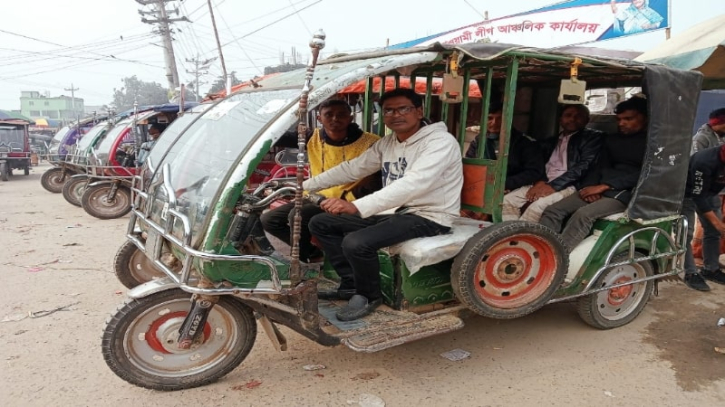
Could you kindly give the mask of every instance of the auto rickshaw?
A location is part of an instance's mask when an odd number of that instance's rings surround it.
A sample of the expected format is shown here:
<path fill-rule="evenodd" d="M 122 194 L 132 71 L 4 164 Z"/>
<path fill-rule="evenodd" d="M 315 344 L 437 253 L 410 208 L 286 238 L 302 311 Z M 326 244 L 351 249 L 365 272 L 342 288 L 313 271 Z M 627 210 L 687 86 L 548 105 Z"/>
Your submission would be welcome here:
<path fill-rule="evenodd" d="M 258 87 L 241 90 L 216 102 L 179 137 L 159 163 L 146 188 L 136 190 L 140 203 L 132 209 L 127 238 L 149 258 L 143 267 L 151 266 L 165 275 L 129 290 L 128 299 L 107 321 L 100 346 L 108 367 L 123 380 L 141 387 L 158 390 L 180 390 L 212 383 L 233 370 L 250 354 L 259 325 L 278 350 L 287 350 L 287 341 L 277 326 L 281 324 L 324 346 L 343 345 L 360 352 L 374 352 L 462 328 L 465 316 L 473 314 L 498 319 L 520 318 L 552 302 L 573 301 L 585 323 L 599 329 L 617 328 L 630 322 L 644 309 L 659 280 L 682 272 L 687 225 L 680 213 L 688 167 L 691 128 L 701 81 L 701 74 L 624 60 L 597 58 L 505 44 L 434 45 L 430 47 L 337 56 L 315 64 L 324 36 L 314 39 L 311 67 L 259 80 Z M 293 246 L 291 259 L 276 257 L 259 223 L 259 215 L 277 198 L 290 195 L 301 205 L 301 178 L 294 189 L 273 180 L 250 190 L 250 177 L 281 135 L 325 99 L 362 80 L 365 85 L 362 129 L 371 130 L 375 96 L 389 89 L 374 82 L 385 83 L 392 76 L 392 87 L 422 83 L 425 114 L 435 121 L 443 121 L 464 147 L 466 128 L 480 124 L 479 137 L 486 136 L 486 117 L 493 93 L 500 92 L 504 105 L 499 159 L 463 158 L 462 208 L 490 216 L 491 222 L 460 218 L 447 235 L 412 240 L 379 252 L 384 305 L 360 320 L 342 323 L 334 316 L 341 303 L 317 300 L 318 286 L 332 287 L 337 276 L 328 265 L 301 265 Z M 648 144 L 640 177 L 627 211 L 597 221 L 590 235 L 568 254 L 556 233 L 540 225 L 521 221 L 500 222 L 511 130 L 514 123 L 535 137 L 557 133 L 557 102 L 585 103 L 584 90 L 641 86 L 649 102 Z M 442 78 L 444 85 L 438 96 L 433 95 L 434 78 Z M 298 168 L 306 164 L 299 153 Z M 475 85 L 479 96 L 470 96 Z"/>
<path fill-rule="evenodd" d="M 106 117 L 98 116 L 94 116 L 63 127 L 55 134 L 48 148 L 48 153 L 45 158 L 53 167 L 45 172 L 41 177 L 41 185 L 48 191 L 54 193 L 61 193 L 65 182 L 71 176 L 76 173 L 84 171 L 83 169 L 67 162 L 74 154 L 76 143 L 99 121 L 106 120 Z"/>
<path fill-rule="evenodd" d="M 9 177 L 13 175 L 12 169 L 23 170 L 25 176 L 29 175 L 31 163 L 30 157 L 31 153 L 29 139 L 28 127 L 29 123 L 25 120 L 13 119 L 0 120 L 0 178 L 3 181 L 8 181 Z"/>
<path fill-rule="evenodd" d="M 149 141 L 148 132 L 148 126 L 155 123 L 167 125 L 173 122 L 179 113 L 186 108 L 194 107 L 197 103 L 188 103 L 183 106 L 173 104 L 169 104 L 152 107 L 147 111 L 135 114 L 119 122 L 100 143 L 89 158 L 89 162 L 86 172 L 86 185 L 80 198 L 81 207 L 89 214 L 100 219 L 113 219 L 123 216 L 131 210 L 131 196 L 130 189 L 132 180 L 137 171 L 137 163 L 136 158 L 142 144 Z"/>
<path fill-rule="evenodd" d="M 82 202 L 80 200 L 88 180 L 88 176 L 86 172 L 89 162 L 89 157 L 93 154 L 93 149 L 103 140 L 105 136 L 114 126 L 117 120 L 113 119 L 112 120 L 99 122 L 85 134 L 82 138 L 78 140 L 72 154 L 66 156 L 63 167 L 74 174 L 66 178 L 62 188 L 62 193 L 65 200 L 72 205 L 80 207 Z"/>

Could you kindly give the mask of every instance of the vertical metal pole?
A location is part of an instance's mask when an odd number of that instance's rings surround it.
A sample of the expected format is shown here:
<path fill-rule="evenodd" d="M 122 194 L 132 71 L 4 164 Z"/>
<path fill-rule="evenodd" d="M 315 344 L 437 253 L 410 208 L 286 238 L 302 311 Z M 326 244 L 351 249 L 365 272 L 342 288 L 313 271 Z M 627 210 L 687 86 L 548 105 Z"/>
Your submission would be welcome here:
<path fill-rule="evenodd" d="M 377 134 L 381 137 L 385 135 L 385 125 L 383 121 L 382 109 L 382 105 L 380 105 L 381 112 L 380 110 L 378 117 L 378 121 Z M 378 93 L 378 101 L 385 92 L 386 85 L 386 81 L 387 77 L 385 76 L 380 76 L 380 87 Z"/>
<path fill-rule="evenodd" d="M 499 222 L 502 220 L 501 215 L 501 204 L 504 193 L 504 189 L 508 159 L 514 109 L 517 87 L 518 66 L 519 62 L 518 58 L 513 58 L 507 69 L 503 103 L 503 110 L 501 132 L 499 139 L 499 154 L 497 158 L 496 169 L 496 187 L 494 193 L 493 202 L 498 203 L 493 209 L 493 214 L 494 222 Z"/>
<path fill-rule="evenodd" d="M 429 73 L 427 77 L 426 86 L 426 91 L 424 101 L 424 116 L 430 120 L 431 105 L 432 97 L 433 77 L 433 73 Z"/>
<path fill-rule="evenodd" d="M 363 130 L 367 132 L 371 132 L 372 130 L 373 115 L 374 105 L 374 101 L 372 95 L 373 94 L 374 78 L 372 77 L 368 77 L 366 82 L 366 86 L 364 96 L 364 103 L 363 110 L 364 114 L 363 123 Z M 378 111 L 379 117 L 382 117 L 382 113 Z"/>
<path fill-rule="evenodd" d="M 463 100 L 460 113 L 459 120 L 459 129 L 458 136 L 461 149 L 464 156 L 467 151 L 463 151 L 465 143 L 466 128 L 468 111 L 469 99 L 470 75 L 470 70 L 466 70 L 464 74 L 463 95 Z"/>
<path fill-rule="evenodd" d="M 225 83 L 225 87 L 227 96 L 231 93 L 231 79 L 228 75 L 223 55 L 222 48 L 219 37 L 212 6 L 211 0 L 207 0 L 209 10 L 213 28 L 217 45 L 219 55 L 223 74 Z"/>
<path fill-rule="evenodd" d="M 478 145 L 477 158 L 482 159 L 485 155 L 486 141 L 486 137 L 488 130 L 488 115 L 490 107 L 490 102 L 493 73 L 493 67 L 488 67 L 486 74 L 484 89 L 480 89 L 482 96 L 482 110 L 480 124 L 480 129 L 478 137 Z"/>
<path fill-rule="evenodd" d="M 301 211 L 303 200 L 303 189 L 302 184 L 304 180 L 306 136 L 306 131 L 299 131 L 298 134 L 298 148 L 296 172 L 296 188 L 294 204 L 294 213 L 292 229 L 291 255 L 292 259 L 290 267 L 290 279 L 293 287 L 299 284 L 302 280 L 302 276 L 299 255 L 299 244 L 301 232 Z M 315 69 L 320 52 L 325 47 L 325 34 L 322 30 L 318 30 L 314 35 L 309 45 L 312 53 L 312 58 L 307 68 L 304 84 L 300 98 L 298 111 L 300 123 L 304 125 L 305 130 L 308 128 L 308 98 Z"/>

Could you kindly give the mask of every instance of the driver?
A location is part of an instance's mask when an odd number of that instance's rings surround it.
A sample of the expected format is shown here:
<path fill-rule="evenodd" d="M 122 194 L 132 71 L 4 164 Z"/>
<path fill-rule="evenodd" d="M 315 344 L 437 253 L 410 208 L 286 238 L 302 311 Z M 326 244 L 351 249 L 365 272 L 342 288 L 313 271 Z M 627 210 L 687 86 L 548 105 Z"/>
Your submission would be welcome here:
<path fill-rule="evenodd" d="M 142 165 L 148 156 L 156 141 L 165 128 L 162 124 L 155 123 L 150 125 L 149 130 L 148 128 L 149 141 L 143 143 L 140 147 L 138 158 L 138 166 Z"/>
<path fill-rule="evenodd" d="M 352 110 L 346 101 L 339 99 L 330 99 L 320 104 L 317 119 L 322 125 L 322 129 L 316 129 L 308 140 L 307 147 L 311 176 L 313 177 L 343 162 L 357 157 L 379 140 L 378 136 L 362 131 L 352 120 Z M 290 244 L 291 240 L 290 226 L 294 215 L 294 203 L 289 203 L 262 214 L 261 221 L 264 230 L 284 242 Z M 368 188 L 375 188 L 373 184 L 376 179 L 372 178 L 345 183 L 322 190 L 318 193 L 327 198 L 339 198 L 350 202 L 365 195 Z M 301 210 L 302 222 L 301 235 L 299 243 L 300 259 L 307 262 L 312 258 L 318 257 L 315 248 L 312 244 L 308 224 L 312 216 L 324 212 L 319 206 L 311 203 L 305 203 Z"/>

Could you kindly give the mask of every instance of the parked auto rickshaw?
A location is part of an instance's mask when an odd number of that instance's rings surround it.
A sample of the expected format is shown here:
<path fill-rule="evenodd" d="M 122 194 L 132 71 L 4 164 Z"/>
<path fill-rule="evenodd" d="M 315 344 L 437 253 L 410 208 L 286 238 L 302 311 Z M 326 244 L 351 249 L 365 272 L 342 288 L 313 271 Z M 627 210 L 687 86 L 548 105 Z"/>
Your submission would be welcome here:
<path fill-rule="evenodd" d="M 86 173 L 87 178 L 85 188 L 80 199 L 81 205 L 88 214 L 100 219 L 113 219 L 123 216 L 131 210 L 131 196 L 130 189 L 134 175 L 137 174 L 137 154 L 140 150 L 142 144 L 150 140 L 148 136 L 148 127 L 153 124 L 170 125 L 176 118 L 178 113 L 187 108 L 193 107 L 197 103 L 188 103 L 184 106 L 169 104 L 153 107 L 148 111 L 135 114 L 119 122 L 100 143 L 89 159 L 89 164 Z"/>
<path fill-rule="evenodd" d="M 54 193 L 61 193 L 65 182 L 72 175 L 83 170 L 79 167 L 66 162 L 73 154 L 77 142 L 99 121 L 106 120 L 105 117 L 96 116 L 91 118 L 84 119 L 70 125 L 62 127 L 54 136 L 48 148 L 48 153 L 45 158 L 53 167 L 45 172 L 41 177 L 41 185 L 48 191 Z"/>
<path fill-rule="evenodd" d="M 3 181 L 8 181 L 9 177 L 13 175 L 12 169 L 23 170 L 25 176 L 29 175 L 31 163 L 30 157 L 31 153 L 29 139 L 28 127 L 29 123 L 27 121 L 15 119 L 7 119 L 5 120 L 0 120 L 0 178 Z"/>
<path fill-rule="evenodd" d="M 62 193 L 67 202 L 75 206 L 81 207 L 81 197 L 88 181 L 88 176 L 86 173 L 89 163 L 89 158 L 93 153 L 93 149 L 102 141 L 105 136 L 114 126 L 115 120 L 99 122 L 85 134 L 82 138 L 78 140 L 72 154 L 66 156 L 64 163 L 64 168 L 75 175 L 69 177 L 65 177 L 65 181 L 62 187 Z"/>
<path fill-rule="evenodd" d="M 374 352 L 464 327 L 463 316 L 474 314 L 501 320 L 524 316 L 551 302 L 574 301 L 585 323 L 606 330 L 628 324 L 643 310 L 659 280 L 682 272 L 687 221 L 679 214 L 687 175 L 691 130 L 701 79 L 701 74 L 623 60 L 600 59 L 504 44 L 466 44 L 338 56 L 321 62 L 312 78 L 313 69 L 288 72 L 261 80 L 256 88 L 244 89 L 219 101 L 183 132 L 160 162 L 146 189 L 137 191 L 141 203 L 133 208 L 127 238 L 149 258 L 143 267 L 151 265 L 165 275 L 129 290 L 129 298 L 106 323 L 101 344 L 105 362 L 118 377 L 138 386 L 158 390 L 178 390 L 209 384 L 233 370 L 250 354 L 259 324 L 278 350 L 287 350 L 286 340 L 276 325 L 283 325 L 324 346 L 345 345 L 358 352 Z M 491 216 L 492 223 L 460 217 L 450 234 L 412 240 L 379 253 L 384 304 L 369 316 L 353 322 L 341 322 L 334 316 L 341 303 L 317 300 L 318 285 L 331 287 L 336 276 L 329 266 L 301 265 L 293 252 L 291 261 L 274 256 L 259 222 L 259 215 L 278 197 L 295 195 L 295 189 L 273 181 L 250 190 L 250 177 L 284 132 L 325 99 L 362 80 L 365 84 L 363 129 L 371 130 L 375 94 L 388 90 L 382 85 L 375 93 L 374 78 L 394 77 L 392 87 L 399 87 L 405 75 L 408 83 L 426 82 L 424 111 L 433 121 L 444 121 L 463 146 L 467 126 L 480 125 L 479 137 L 486 135 L 486 119 L 493 92 L 503 94 L 504 109 L 499 159 L 464 158 L 462 208 Z M 648 147 L 637 187 L 625 212 L 597 221 L 591 234 L 568 255 L 557 234 L 537 223 L 500 221 L 511 129 L 514 122 L 536 137 L 557 133 L 557 101 L 584 103 L 583 88 L 593 89 L 641 86 L 649 101 Z M 435 77 L 455 83 L 435 97 L 432 91 Z M 481 98 L 470 97 L 472 82 L 479 87 Z M 321 46 L 320 36 L 310 44 Z M 570 84 L 582 89 L 570 93 Z"/>

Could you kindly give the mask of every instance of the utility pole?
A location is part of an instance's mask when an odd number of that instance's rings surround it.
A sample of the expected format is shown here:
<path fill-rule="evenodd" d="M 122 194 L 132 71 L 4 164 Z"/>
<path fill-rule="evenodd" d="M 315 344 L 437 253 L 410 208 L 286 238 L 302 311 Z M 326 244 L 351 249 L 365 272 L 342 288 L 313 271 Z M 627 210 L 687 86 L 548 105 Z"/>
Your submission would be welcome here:
<path fill-rule="evenodd" d="M 150 11 L 138 10 L 139 14 L 142 16 L 141 21 L 147 24 L 158 24 L 158 33 L 161 37 L 163 42 L 164 54 L 166 69 L 166 75 L 170 89 L 173 91 L 180 87 L 179 77 L 174 54 L 172 33 L 171 24 L 182 21 L 187 22 L 191 21 L 185 16 L 177 18 L 169 18 L 169 14 L 179 14 L 178 8 L 173 10 L 166 10 L 166 3 L 170 2 L 175 0 L 134 0 L 138 3 L 144 6 L 155 5 L 154 9 Z M 153 19 L 146 19 L 147 15 L 154 17 Z"/>
<path fill-rule="evenodd" d="M 209 74 L 207 73 L 211 63 L 217 58 L 215 57 L 204 60 L 200 60 L 198 54 L 197 57 L 190 59 L 186 59 L 187 62 L 194 64 L 194 70 L 186 70 L 187 73 L 194 75 L 195 81 L 194 89 L 196 97 L 196 101 L 199 101 L 199 91 L 200 83 L 199 78 L 203 75 Z"/>
<path fill-rule="evenodd" d="M 71 87 L 69 88 L 64 88 L 65 91 L 70 91 L 71 93 L 72 112 L 74 117 L 78 120 L 79 120 L 78 114 L 77 113 L 75 99 L 75 95 L 74 97 L 75 91 L 79 91 L 79 88 L 75 88 L 73 83 L 71 83 Z"/>
<path fill-rule="evenodd" d="M 207 0 L 208 8 L 209 6 L 210 15 L 214 31 L 220 59 L 223 74 L 225 81 L 225 85 L 226 93 L 228 96 L 231 92 L 231 78 L 228 76 L 223 55 L 222 48 L 219 37 L 212 6 L 211 0 Z"/>

